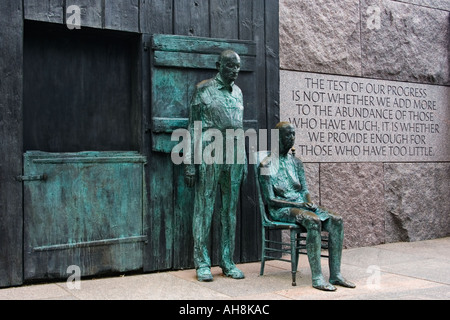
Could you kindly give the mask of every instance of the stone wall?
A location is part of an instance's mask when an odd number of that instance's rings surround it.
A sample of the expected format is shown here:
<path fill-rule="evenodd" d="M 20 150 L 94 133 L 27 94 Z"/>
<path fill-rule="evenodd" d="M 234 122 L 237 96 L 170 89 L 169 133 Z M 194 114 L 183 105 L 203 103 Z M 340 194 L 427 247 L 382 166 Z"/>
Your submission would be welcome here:
<path fill-rule="evenodd" d="M 328 74 L 436 85 L 444 87 L 449 93 L 450 77 L 450 2 L 445 0 L 345 0 L 341 1 L 319 0 L 280 0 L 280 68 L 285 70 Z M 345 247 L 358 247 L 398 241 L 415 241 L 450 236 L 450 159 L 438 162 L 389 162 L 307 163 L 308 177 L 313 200 L 343 216 L 345 220 L 346 236 Z M 443 108 L 450 108 L 448 98 Z M 450 148 L 447 142 L 442 148 Z M 448 117 L 444 122 L 449 123 Z"/>

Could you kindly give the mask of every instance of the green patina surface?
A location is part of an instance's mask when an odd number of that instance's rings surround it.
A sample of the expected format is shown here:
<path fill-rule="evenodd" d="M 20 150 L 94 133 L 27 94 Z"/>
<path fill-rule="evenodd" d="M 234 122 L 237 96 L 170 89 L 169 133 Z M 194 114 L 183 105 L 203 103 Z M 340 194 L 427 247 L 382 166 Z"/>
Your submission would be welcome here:
<path fill-rule="evenodd" d="M 59 270 L 62 266 L 42 263 L 41 259 L 45 259 L 62 254 L 72 256 L 73 264 L 82 263 L 80 256 L 82 250 L 89 251 L 91 247 L 110 245 L 108 259 L 102 258 L 105 262 L 111 263 L 110 269 L 126 270 L 134 268 L 137 264 L 142 264 L 142 253 L 112 257 L 121 249 L 117 246 L 132 246 L 144 240 L 143 234 L 144 198 L 143 168 L 145 158 L 134 152 L 102 152 L 56 153 L 35 152 L 31 151 L 24 154 L 24 176 L 44 175 L 46 180 L 24 180 L 26 238 L 25 239 L 26 263 L 30 273 L 56 274 L 61 272 L 65 274 L 67 270 Z M 83 271 L 89 273 L 89 267 Z M 37 262 L 35 267 L 30 266 Z M 96 260 L 94 255 L 91 259 Z"/>
<path fill-rule="evenodd" d="M 260 161 L 259 167 L 266 170 L 266 174 L 259 174 L 259 180 L 263 197 L 268 208 L 270 217 L 275 221 L 295 223 L 304 227 L 307 231 L 306 242 L 307 253 L 312 275 L 312 286 L 320 290 L 333 291 L 337 289 L 332 284 L 353 288 L 355 285 L 344 278 L 340 271 L 344 235 L 343 220 L 340 216 L 326 209 L 311 202 L 311 198 L 307 187 L 303 161 L 288 153 L 294 145 L 295 137 L 295 129 L 290 123 L 280 122 L 276 127 L 279 131 L 279 148 Z M 330 279 L 326 281 L 322 273 L 321 262 L 321 230 L 328 231 L 328 239 Z"/>
<path fill-rule="evenodd" d="M 53 153 L 30 151 L 24 155 L 24 174 L 21 178 L 24 183 L 24 198 L 25 208 L 24 261 L 25 279 L 65 277 L 67 265 L 80 265 L 84 275 L 97 274 L 102 272 L 135 270 L 142 268 L 147 271 L 193 266 L 196 259 L 192 246 L 195 236 L 192 231 L 194 216 L 195 189 L 186 185 L 183 166 L 176 166 L 171 162 L 170 152 L 180 142 L 171 140 L 171 135 L 174 130 L 188 127 L 191 100 L 195 91 L 195 84 L 202 80 L 214 77 L 217 73 L 216 62 L 222 49 L 231 48 L 242 55 L 241 68 L 248 76 L 255 70 L 256 46 L 254 41 L 224 40 L 162 35 L 152 35 L 152 51 L 150 55 L 151 75 L 151 107 L 146 125 L 143 129 L 150 136 L 151 152 L 147 154 L 150 165 L 144 168 L 147 159 L 137 152 L 103 152 Z M 211 222 L 211 238 L 206 231 L 206 246 L 219 249 L 211 252 L 212 264 L 221 263 L 223 252 L 228 250 L 226 267 L 232 266 L 234 242 L 234 232 L 236 221 L 236 207 L 242 173 L 242 165 L 233 177 L 233 199 L 227 199 L 227 186 L 223 183 L 222 189 L 226 192 L 221 202 L 231 202 L 231 207 L 223 210 L 234 216 L 228 228 L 233 234 L 227 239 L 221 239 L 220 227 L 224 222 L 217 219 Z M 216 195 L 210 192 L 208 210 L 220 211 L 214 200 Z M 241 113 L 238 127 L 242 127 L 244 122 Z M 247 123 L 256 124 L 256 120 L 248 118 Z"/>
<path fill-rule="evenodd" d="M 151 153 L 149 160 L 152 164 L 148 169 L 149 205 L 149 243 L 146 247 L 148 262 L 145 268 L 149 270 L 199 266 L 205 264 L 199 260 L 199 255 L 208 256 L 208 251 L 194 249 L 200 232 L 204 245 L 209 249 L 210 257 L 206 258 L 206 265 L 224 264 L 228 267 L 232 266 L 231 258 L 227 257 L 227 262 L 223 263 L 223 252 L 234 246 L 235 238 L 226 233 L 234 232 L 236 223 L 239 228 L 257 230 L 257 228 L 242 224 L 241 221 L 254 220 L 250 217 L 257 214 L 252 206 L 238 205 L 239 186 L 242 176 L 241 169 L 234 173 L 233 199 L 221 198 L 217 184 L 220 173 L 218 167 L 210 184 L 215 186 L 205 193 L 189 187 L 185 180 L 184 166 L 172 164 L 171 152 L 181 141 L 172 141 L 172 133 L 177 129 L 187 129 L 192 118 L 192 101 L 196 94 L 196 84 L 207 79 L 214 79 L 218 72 L 216 63 L 222 51 L 231 49 L 240 55 L 241 63 L 239 78 L 249 98 L 245 102 L 246 114 L 242 114 L 244 109 L 240 110 L 240 119 L 238 127 L 246 126 L 257 127 L 258 122 L 254 115 L 256 106 L 257 66 L 256 41 L 230 40 L 167 35 L 153 35 L 146 42 L 150 49 L 150 61 L 152 69 L 150 84 L 151 96 L 151 111 L 146 129 L 151 141 Z M 198 215 L 206 209 L 208 215 L 234 215 L 234 221 L 227 221 L 225 228 L 219 217 L 210 217 L 204 230 L 192 230 L 193 226 L 200 225 Z M 237 259 L 248 259 L 242 251 L 238 251 Z M 246 207 L 246 216 L 240 215 L 240 206 Z M 206 198 L 208 203 L 200 204 L 200 198 Z M 251 238 L 252 232 L 245 232 L 245 238 Z M 252 186 L 247 186 L 248 194 L 252 194 Z M 222 228 L 228 239 L 224 243 Z M 223 210 L 220 209 L 224 202 L 229 202 Z M 236 249 L 242 246 L 243 241 L 236 244 Z M 231 197 L 224 184 L 223 189 Z M 247 246 L 256 247 L 253 242 Z M 259 251 L 253 249 L 256 257 Z M 233 255 L 233 249 L 227 255 Z"/>

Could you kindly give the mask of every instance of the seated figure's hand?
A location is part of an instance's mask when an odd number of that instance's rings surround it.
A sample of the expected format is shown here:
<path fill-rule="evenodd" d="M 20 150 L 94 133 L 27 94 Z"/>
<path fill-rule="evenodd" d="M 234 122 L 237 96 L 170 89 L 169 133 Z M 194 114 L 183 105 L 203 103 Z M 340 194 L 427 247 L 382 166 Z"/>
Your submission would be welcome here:
<path fill-rule="evenodd" d="M 313 203 L 308 202 L 304 204 L 306 205 L 305 206 L 306 208 L 314 211 L 317 210 L 318 206 L 317 205 Z"/>

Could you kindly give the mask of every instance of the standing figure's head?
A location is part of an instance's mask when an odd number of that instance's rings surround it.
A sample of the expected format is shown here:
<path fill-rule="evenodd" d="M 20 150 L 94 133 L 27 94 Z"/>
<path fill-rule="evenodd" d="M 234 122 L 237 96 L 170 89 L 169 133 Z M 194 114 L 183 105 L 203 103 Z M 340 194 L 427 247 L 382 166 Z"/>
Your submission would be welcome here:
<path fill-rule="evenodd" d="M 218 62 L 217 60 L 216 66 L 223 80 L 228 84 L 233 83 L 237 78 L 240 70 L 241 64 L 241 60 L 238 54 L 231 50 L 226 50 L 221 53 Z"/>
<path fill-rule="evenodd" d="M 279 150 L 280 154 L 287 154 L 291 149 L 294 145 L 295 141 L 295 129 L 291 123 L 287 122 L 281 122 L 276 125 L 275 129 L 279 129 Z"/>

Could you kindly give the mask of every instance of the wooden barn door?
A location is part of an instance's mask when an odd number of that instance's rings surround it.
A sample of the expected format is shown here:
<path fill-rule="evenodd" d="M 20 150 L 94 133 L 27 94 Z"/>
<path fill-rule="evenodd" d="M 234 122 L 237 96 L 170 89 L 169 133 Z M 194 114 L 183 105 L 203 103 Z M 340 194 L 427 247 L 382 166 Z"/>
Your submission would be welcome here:
<path fill-rule="evenodd" d="M 258 106 L 259 96 L 264 93 L 258 88 L 257 55 L 255 41 L 246 41 L 163 35 L 153 35 L 146 39 L 150 52 L 150 73 L 151 109 L 149 113 L 149 131 L 151 148 L 149 158 L 149 209 L 151 230 L 148 248 L 152 257 L 149 261 L 148 269 L 159 269 L 184 268 L 193 266 L 193 249 L 192 222 L 194 190 L 186 186 L 184 180 L 184 165 L 173 165 L 170 155 L 173 147 L 180 142 L 171 140 L 172 132 L 179 128 L 187 128 L 190 101 L 196 84 L 203 80 L 215 77 L 217 73 L 216 62 L 221 52 L 226 49 L 232 49 L 241 56 L 241 71 L 236 84 L 243 90 L 245 111 L 244 130 L 251 128 L 257 130 L 259 126 L 258 121 Z M 254 198 L 253 175 L 249 176 L 242 188 L 240 206 L 238 211 L 237 244 L 235 260 L 239 262 L 257 259 L 260 245 L 256 238 L 260 223 L 252 202 Z M 211 251 L 213 265 L 218 262 L 218 250 L 219 224 L 218 219 L 214 219 L 211 235 Z M 221 205 L 219 195 L 216 202 L 216 208 Z"/>
<path fill-rule="evenodd" d="M 144 158 L 135 152 L 100 152 L 54 153 L 31 151 L 24 154 L 24 174 L 21 178 L 24 183 L 24 279 L 63 278 L 73 271 L 70 267 L 79 268 L 81 276 L 92 275 L 111 272 L 120 272 L 136 270 L 142 268 L 143 254 L 143 247 L 146 237 L 143 233 L 144 200 Z"/>
<path fill-rule="evenodd" d="M 185 0 L 180 1 L 159 1 L 145 2 L 142 8 L 154 16 L 143 16 L 143 108 L 143 125 L 145 132 L 143 136 L 143 154 L 148 160 L 146 171 L 146 183 L 148 190 L 148 215 L 146 221 L 148 243 L 145 247 L 144 266 L 145 271 L 190 268 L 194 267 L 193 256 L 192 222 L 194 190 L 187 188 L 184 182 L 183 165 L 174 165 L 169 154 L 176 143 L 171 141 L 171 134 L 175 129 L 187 127 L 189 105 L 196 83 L 214 77 L 217 73 L 215 63 L 222 49 L 233 49 L 241 55 L 242 69 L 236 83 L 242 89 L 244 97 L 244 129 L 262 129 L 273 128 L 279 119 L 279 65 L 278 56 L 279 46 L 278 1 L 268 0 Z M 253 170 L 249 170 L 247 179 L 242 186 L 237 215 L 235 262 L 247 262 L 260 260 L 261 237 L 261 223 L 257 205 Z M 214 216 L 210 242 L 212 264 L 218 264 L 218 249 L 219 223 Z M 217 196 L 216 210 L 222 200 Z"/>
<path fill-rule="evenodd" d="M 139 35 L 83 29 L 73 33 L 64 26 L 27 22 L 25 26 L 24 53 L 24 171 L 18 180 L 23 182 L 24 198 L 24 279 L 66 278 L 74 270 L 67 267 L 79 268 L 81 276 L 141 269 L 143 265 L 143 248 L 146 240 L 144 224 L 145 208 L 144 171 L 145 157 L 139 154 L 142 106 L 139 97 L 139 66 L 140 39 Z"/>

